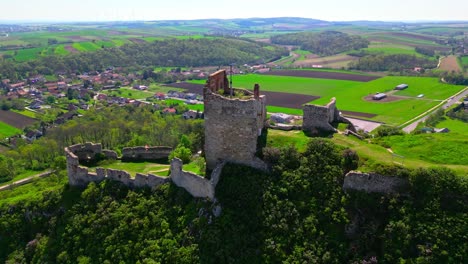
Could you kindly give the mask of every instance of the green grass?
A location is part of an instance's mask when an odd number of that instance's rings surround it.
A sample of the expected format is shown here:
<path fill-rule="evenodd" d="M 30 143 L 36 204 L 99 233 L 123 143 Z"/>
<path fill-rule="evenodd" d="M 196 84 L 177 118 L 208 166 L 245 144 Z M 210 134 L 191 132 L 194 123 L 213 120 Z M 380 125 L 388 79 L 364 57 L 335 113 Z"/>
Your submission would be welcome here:
<path fill-rule="evenodd" d="M 25 178 L 39 174 L 43 172 L 44 171 L 34 171 L 28 170 L 19 174 L 9 181 L 1 183 L 0 182 L 0 186 L 7 185 L 11 183 Z"/>
<path fill-rule="evenodd" d="M 459 175 L 467 175 L 468 169 L 468 165 L 463 164 L 459 165 L 452 165 L 454 162 L 449 162 L 445 163 L 441 162 L 435 162 L 432 160 L 426 160 L 416 154 L 407 156 L 403 159 L 394 160 L 392 154 L 385 148 L 379 145 L 368 142 L 364 140 L 360 140 L 352 136 L 347 136 L 340 134 L 334 134 L 331 140 L 336 144 L 345 147 L 355 150 L 358 154 L 360 158 L 360 164 L 358 170 L 365 171 L 372 171 L 377 164 L 387 163 L 388 164 L 398 163 L 403 161 L 403 165 L 410 168 L 429 167 L 440 166 L 440 165 L 448 167 L 454 170 Z M 290 145 L 294 145 L 300 150 L 304 150 L 309 139 L 302 131 L 287 131 L 271 130 L 268 131 L 267 146 L 272 147 L 281 147 Z M 403 153 L 397 152 L 397 154 L 405 155 Z M 424 145 L 428 148 L 432 146 Z M 468 156 L 466 153 L 464 159 Z"/>
<path fill-rule="evenodd" d="M 284 92 L 322 96 L 310 103 L 324 105 L 328 103 L 332 97 L 337 97 L 337 109 L 376 114 L 372 120 L 383 122 L 393 125 L 399 125 L 424 112 L 437 105 L 440 102 L 435 100 L 443 100 L 463 89 L 463 86 L 457 86 L 440 83 L 437 78 L 403 77 L 388 76 L 369 82 L 360 82 L 337 80 L 280 76 L 273 76 L 249 74 L 250 75 L 237 75 L 233 77 L 234 86 L 250 89 L 254 83 L 259 83 L 262 90 L 267 91 Z M 395 86 L 402 83 L 409 83 L 409 88 L 401 92 L 404 95 L 415 97 L 419 94 L 424 93 L 425 99 L 409 98 L 390 102 L 366 101 L 363 97 L 380 92 L 387 92 L 393 90 Z M 274 112 L 278 112 L 279 108 L 271 107 L 267 111 Z M 297 112 L 285 110 L 280 112 L 285 112 L 293 114 L 297 114 Z M 203 80 L 193 82 L 200 83 L 204 83 Z"/>
<path fill-rule="evenodd" d="M 468 68 L 468 56 L 463 56 L 461 57 L 460 58 L 460 62 L 461 60 L 462 67 L 467 68 Z"/>
<path fill-rule="evenodd" d="M 149 173 L 158 175 L 163 176 L 168 176 L 169 164 L 163 164 L 148 162 L 128 162 L 116 161 L 108 164 L 99 165 L 95 167 L 90 169 L 94 170 L 96 167 L 109 168 L 119 170 L 123 170 L 129 172 L 134 178 L 137 173 L 147 174 Z"/>
<path fill-rule="evenodd" d="M 267 106 L 267 112 L 276 113 L 283 113 L 293 115 L 301 115 L 303 114 L 303 110 L 301 109 L 296 109 L 283 107 L 273 106 Z"/>
<path fill-rule="evenodd" d="M 112 96 L 116 96 L 121 97 L 135 99 L 147 99 L 145 98 L 154 96 L 154 92 L 150 92 L 137 90 L 135 89 L 127 88 L 121 87 L 123 88 L 108 90 L 102 92 Z"/>
<path fill-rule="evenodd" d="M 287 131 L 275 130 L 269 129 L 267 139 L 267 147 L 274 147 L 279 148 L 293 145 L 297 147 L 301 151 L 305 150 L 306 145 L 310 139 L 305 135 L 303 131 Z"/>
<path fill-rule="evenodd" d="M 39 57 L 41 53 L 44 49 L 42 46 L 41 48 L 37 48 L 25 49 L 17 50 L 17 55 L 14 56 L 14 59 L 21 62 L 35 59 Z"/>
<path fill-rule="evenodd" d="M 24 109 L 26 110 L 19 110 L 11 109 L 11 111 L 21 114 L 25 116 L 33 118 L 37 118 L 37 114 L 35 112 L 28 110 Z"/>
<path fill-rule="evenodd" d="M 66 55 L 70 53 L 69 51 L 65 49 L 65 45 L 59 45 L 55 48 L 54 52 L 55 54 L 60 55 Z"/>
<path fill-rule="evenodd" d="M 100 47 L 102 46 L 95 44 L 97 43 L 89 42 L 78 42 L 80 43 L 75 43 L 71 46 L 81 52 L 94 51 L 102 48 Z"/>
<path fill-rule="evenodd" d="M 448 98 L 458 92 L 462 90 L 465 86 L 445 84 L 440 82 L 437 78 L 430 78 L 408 77 L 392 77 L 391 81 L 397 85 L 403 83 L 410 85 L 407 89 L 396 92 L 395 95 L 408 96 L 415 97 L 420 94 L 424 94 L 424 98 L 428 99 L 443 100 Z M 382 78 L 386 81 L 388 78 Z M 386 83 L 390 84 L 390 81 Z"/>
<path fill-rule="evenodd" d="M 457 135 L 461 134 L 462 135 L 466 135 L 468 132 L 468 123 L 466 123 L 462 121 L 457 119 L 453 119 L 446 117 L 445 120 L 444 120 L 440 122 L 435 126 L 438 128 L 447 128 L 451 131 L 449 132 Z"/>
<path fill-rule="evenodd" d="M 396 154 L 415 159 L 419 159 L 425 161 L 435 164 L 468 165 L 468 142 L 466 139 L 466 133 L 462 134 L 455 132 L 450 132 L 448 133 L 420 134 L 416 135 L 411 135 L 393 136 L 385 138 L 383 141 L 390 146 Z"/>
<path fill-rule="evenodd" d="M 389 43 L 376 42 L 372 42 L 369 46 L 368 48 L 367 48 L 362 49 L 373 54 L 381 53 L 386 54 L 403 54 L 421 56 L 425 56 L 416 52 L 414 47 Z"/>
<path fill-rule="evenodd" d="M 0 139 L 4 139 L 4 138 L 12 136 L 18 134 L 23 132 L 19 129 L 9 125 L 0 121 Z"/>
<path fill-rule="evenodd" d="M 45 178 L 35 180 L 31 183 L 20 186 L 14 187 L 13 189 L 0 192 L 0 207 L 6 205 L 13 205 L 21 201 L 22 202 L 34 201 L 42 199 L 43 195 L 49 193 L 50 191 L 63 189 L 68 181 L 66 174 L 66 170 L 61 172 L 50 176 Z"/>

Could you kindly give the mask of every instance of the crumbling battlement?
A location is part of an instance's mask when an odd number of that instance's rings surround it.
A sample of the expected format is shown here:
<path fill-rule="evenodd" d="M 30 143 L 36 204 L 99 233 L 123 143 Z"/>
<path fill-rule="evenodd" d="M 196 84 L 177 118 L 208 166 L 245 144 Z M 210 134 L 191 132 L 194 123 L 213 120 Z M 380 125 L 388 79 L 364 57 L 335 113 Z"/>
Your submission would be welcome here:
<path fill-rule="evenodd" d="M 303 110 L 303 130 L 310 133 L 314 134 L 320 131 L 329 132 L 336 132 L 336 129 L 330 124 L 335 122 L 350 123 L 348 120 L 341 116 L 339 111 L 336 107 L 336 98 L 332 98 L 330 102 L 326 106 L 322 106 L 309 104 L 304 105 Z"/>
<path fill-rule="evenodd" d="M 131 147 L 123 148 L 122 151 L 122 160 L 129 161 L 133 161 L 138 160 L 136 161 L 147 160 L 154 160 L 167 159 L 172 149 L 171 147 L 159 146 L 153 147 L 149 147 L 139 146 L 137 147 Z"/>
<path fill-rule="evenodd" d="M 225 69 L 210 75 L 204 90 L 205 145 L 205 156 L 208 169 L 214 169 L 219 160 L 248 165 L 259 162 L 256 158 L 258 136 L 260 136 L 265 125 L 266 119 L 266 99 L 264 95 L 260 95 L 259 87 L 256 83 L 253 93 L 243 90 L 235 89 L 235 92 L 242 92 L 241 98 L 234 97 L 230 98 L 230 89 L 226 90 L 226 82 L 219 80 L 227 80 Z M 224 89 L 224 95 L 217 94 L 220 89 Z"/>
<path fill-rule="evenodd" d="M 345 190 L 350 190 L 363 191 L 369 193 L 375 192 L 376 193 L 382 193 L 386 194 L 395 193 L 403 193 L 407 191 L 409 187 L 409 181 L 403 178 L 388 176 L 381 175 L 373 173 L 364 173 L 356 171 L 351 171 L 347 173 L 344 179 L 343 188 Z"/>
<path fill-rule="evenodd" d="M 86 144 L 78 144 L 65 148 L 65 151 L 67 163 L 67 171 L 70 185 L 75 186 L 85 186 L 91 182 L 99 182 L 105 179 L 110 179 L 122 182 L 124 184 L 130 187 L 142 187 L 146 186 L 152 188 L 164 183 L 168 181 L 168 178 L 150 174 L 146 175 L 142 174 L 137 174 L 135 178 L 131 178 L 130 174 L 125 171 L 100 168 L 96 168 L 96 172 L 90 172 L 87 167 L 82 166 L 78 163 L 81 161 L 92 161 L 100 154 L 104 155 L 105 158 L 116 159 L 117 155 L 114 151 L 106 150 L 102 150 L 102 144 L 84 143 Z"/>
<path fill-rule="evenodd" d="M 217 184 L 219 180 L 220 175 L 225 164 L 225 162 L 218 164 L 213 171 L 211 175 L 211 179 L 209 180 L 197 175 L 190 172 L 183 171 L 182 168 L 183 163 L 180 159 L 174 158 L 171 162 L 171 173 L 170 177 L 173 183 L 189 192 L 192 196 L 202 198 L 208 198 L 213 201 L 215 197 L 215 189 Z"/>
<path fill-rule="evenodd" d="M 169 177 L 163 177 L 151 174 L 145 175 L 146 174 L 137 173 L 134 179 L 127 171 L 101 168 L 96 168 L 96 172 L 90 172 L 88 168 L 80 165 L 80 159 L 76 154 L 82 155 L 84 161 L 89 161 L 91 156 L 93 157 L 103 152 L 101 144 L 86 143 L 72 146 L 65 148 L 67 163 L 67 170 L 70 185 L 85 187 L 91 182 L 99 182 L 108 179 L 120 182 L 125 185 L 131 188 L 140 188 L 145 187 L 154 188 L 172 180 L 176 185 L 185 189 L 194 197 L 206 198 L 214 200 L 215 194 L 215 189 L 220 177 L 225 162 L 219 163 L 212 172 L 210 180 L 204 178 L 195 174 L 188 172 L 182 170 L 182 161 L 176 158 L 171 161 L 171 173 Z M 113 156 L 114 152 L 109 150 L 109 156 Z M 163 151 L 168 149 L 166 147 L 162 147 Z M 141 148 L 133 148 L 138 150 Z"/>

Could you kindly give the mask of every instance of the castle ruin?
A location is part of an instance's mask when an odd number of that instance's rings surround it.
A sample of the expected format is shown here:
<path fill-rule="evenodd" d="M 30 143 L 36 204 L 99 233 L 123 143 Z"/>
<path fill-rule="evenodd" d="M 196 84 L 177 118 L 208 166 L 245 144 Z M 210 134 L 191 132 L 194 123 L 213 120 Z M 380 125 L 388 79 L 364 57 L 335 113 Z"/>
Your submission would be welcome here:
<path fill-rule="evenodd" d="M 303 130 L 310 134 L 317 134 L 320 132 L 336 132 L 336 130 L 332 124 L 342 122 L 340 123 L 344 123 L 351 124 L 351 122 L 345 118 L 341 116 L 339 111 L 336 106 L 336 98 L 332 98 L 330 102 L 325 106 L 309 104 L 304 105 L 303 110 Z"/>
<path fill-rule="evenodd" d="M 260 88 L 258 84 L 255 85 L 253 93 L 243 89 L 230 89 L 226 70 L 220 70 L 210 75 L 204 88 L 204 107 L 205 129 L 205 147 L 204 152 L 208 169 L 214 169 L 217 163 L 222 160 L 223 161 L 247 165 L 259 169 L 265 169 L 266 167 L 262 160 L 256 157 L 257 149 L 257 142 L 262 133 L 266 120 L 266 99 L 264 95 L 260 95 Z"/>

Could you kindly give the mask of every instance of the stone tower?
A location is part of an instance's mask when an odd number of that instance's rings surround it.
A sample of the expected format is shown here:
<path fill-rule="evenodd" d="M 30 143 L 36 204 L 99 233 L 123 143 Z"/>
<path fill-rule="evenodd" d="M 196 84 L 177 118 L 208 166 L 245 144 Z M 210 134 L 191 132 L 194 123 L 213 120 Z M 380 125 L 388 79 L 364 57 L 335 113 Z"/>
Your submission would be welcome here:
<path fill-rule="evenodd" d="M 225 70 L 220 70 L 210 75 L 204 89 L 205 146 L 205 156 L 208 169 L 214 169 L 217 163 L 221 160 L 250 166 L 261 169 L 265 169 L 265 164 L 260 159 L 256 157 L 258 138 L 261 134 L 266 121 L 266 99 L 264 95 L 260 95 L 259 86 L 256 84 L 254 88 L 254 93 L 243 89 L 230 89 L 227 75 Z"/>

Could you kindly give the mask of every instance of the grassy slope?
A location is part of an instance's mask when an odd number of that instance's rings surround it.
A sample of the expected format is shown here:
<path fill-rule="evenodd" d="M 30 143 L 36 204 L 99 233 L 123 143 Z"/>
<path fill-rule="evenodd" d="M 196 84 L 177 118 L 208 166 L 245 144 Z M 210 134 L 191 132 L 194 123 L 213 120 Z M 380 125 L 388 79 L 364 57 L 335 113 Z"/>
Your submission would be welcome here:
<path fill-rule="evenodd" d="M 339 134 L 334 134 L 332 140 L 335 143 L 341 146 L 348 147 L 356 151 L 359 155 L 361 160 L 359 170 L 366 171 L 370 171 L 375 163 L 386 163 L 403 162 L 403 165 L 411 168 L 424 167 L 430 167 L 443 165 L 452 169 L 459 175 L 468 175 L 468 163 L 462 164 L 453 164 L 462 162 L 468 155 L 463 158 L 461 153 L 466 153 L 467 146 L 463 152 L 459 152 L 455 160 L 433 160 L 425 159 L 431 154 L 425 154 L 424 150 L 420 152 L 412 151 L 420 154 L 406 155 L 406 152 L 401 152 L 398 146 L 395 150 L 392 145 L 392 149 L 397 154 L 404 155 L 405 159 L 394 159 L 391 153 L 385 148 L 379 145 L 370 143 L 363 141 L 351 136 L 350 137 Z M 309 140 L 302 131 L 287 131 L 269 130 L 268 135 L 267 146 L 280 147 L 290 145 L 295 145 L 299 149 L 303 149 Z M 418 143 L 425 149 L 430 149 L 435 145 L 428 141 L 423 141 Z M 438 144 L 443 147 L 445 143 L 452 144 L 450 137 L 444 137 L 439 140 Z"/>

